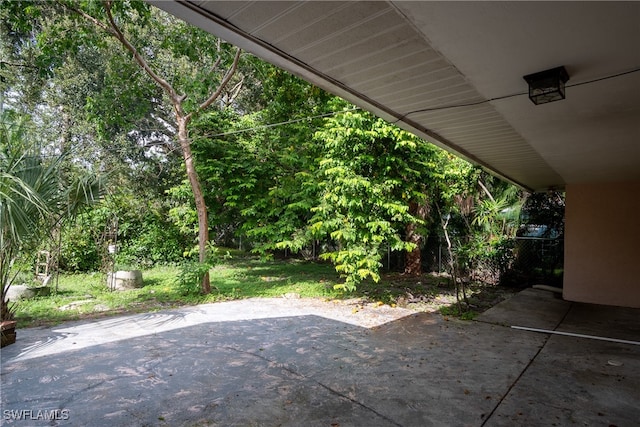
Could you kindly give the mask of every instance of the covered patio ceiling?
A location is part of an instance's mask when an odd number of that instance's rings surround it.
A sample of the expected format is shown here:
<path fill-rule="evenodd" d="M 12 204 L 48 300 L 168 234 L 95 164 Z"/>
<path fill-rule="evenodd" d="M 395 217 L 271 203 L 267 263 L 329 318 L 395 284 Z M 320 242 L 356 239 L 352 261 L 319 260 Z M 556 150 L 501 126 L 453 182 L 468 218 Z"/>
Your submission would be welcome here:
<path fill-rule="evenodd" d="M 337 2 L 193 1 L 150 1 L 159 7 L 285 69 L 499 175 L 530 190 L 562 189 L 567 183 L 640 181 L 640 2 L 473 2 L 389 1 Z M 569 75 L 565 100 L 536 106 L 528 98 L 524 75 L 564 65 Z"/>

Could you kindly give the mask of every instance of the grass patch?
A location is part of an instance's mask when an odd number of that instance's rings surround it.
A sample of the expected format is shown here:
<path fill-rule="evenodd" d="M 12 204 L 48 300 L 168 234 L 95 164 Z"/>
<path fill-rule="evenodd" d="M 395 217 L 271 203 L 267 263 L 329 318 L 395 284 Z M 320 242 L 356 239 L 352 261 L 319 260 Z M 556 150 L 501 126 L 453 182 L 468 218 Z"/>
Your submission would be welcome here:
<path fill-rule="evenodd" d="M 332 265 L 294 260 L 280 260 L 264 261 L 252 256 L 234 254 L 233 258 L 227 260 L 210 270 L 212 293 L 205 296 L 196 292 L 186 293 L 175 284 L 180 267 L 158 267 L 143 271 L 144 287 L 123 291 L 111 291 L 107 288 L 105 275 L 97 273 L 65 275 L 59 277 L 58 290 L 47 296 L 18 301 L 16 316 L 19 328 L 60 323 L 65 321 L 101 317 L 118 314 L 147 312 L 176 307 L 255 297 L 279 297 L 289 294 L 296 294 L 303 298 L 320 297 L 330 299 L 359 298 L 363 301 L 410 308 L 420 311 L 432 311 L 445 310 L 442 314 L 464 318 L 469 318 L 503 299 L 502 291 L 495 287 L 478 287 L 468 292 L 476 303 L 471 314 L 456 314 L 455 299 L 451 285 L 446 278 L 429 275 L 413 277 L 393 273 L 384 275 L 379 283 L 363 282 L 354 293 L 347 293 L 333 289 L 340 281 Z"/>
<path fill-rule="evenodd" d="M 457 306 L 453 306 L 449 305 L 450 306 L 443 306 L 438 309 L 438 312 L 444 316 L 452 317 L 456 317 L 462 320 L 472 320 L 480 313 L 474 310 L 464 311 L 460 312 Z"/>
<path fill-rule="evenodd" d="M 339 282 L 332 265 L 297 261 L 263 261 L 254 257 L 231 258 L 210 270 L 212 294 L 185 293 L 175 283 L 180 267 L 158 267 L 143 271 L 144 287 L 123 291 L 111 291 L 107 288 L 105 275 L 99 273 L 77 274 L 64 274 L 59 277 L 57 293 L 54 289 L 51 295 L 22 300 L 17 303 L 16 319 L 19 327 L 25 327 L 56 324 L 64 321 L 100 317 L 116 314 L 146 312 L 174 307 L 254 297 L 277 297 L 294 293 L 304 297 L 315 297 L 338 298 L 342 295 L 332 287 Z"/>

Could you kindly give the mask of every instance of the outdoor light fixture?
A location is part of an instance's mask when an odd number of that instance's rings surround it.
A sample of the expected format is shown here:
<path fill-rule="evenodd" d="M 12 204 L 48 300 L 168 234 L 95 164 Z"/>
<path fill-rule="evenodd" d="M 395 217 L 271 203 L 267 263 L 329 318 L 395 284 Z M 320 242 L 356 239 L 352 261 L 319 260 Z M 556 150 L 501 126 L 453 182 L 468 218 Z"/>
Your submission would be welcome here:
<path fill-rule="evenodd" d="M 565 99 L 565 84 L 569 79 L 568 73 L 564 67 L 555 68 L 532 74 L 523 77 L 529 86 L 529 97 L 533 103 L 537 105 Z"/>

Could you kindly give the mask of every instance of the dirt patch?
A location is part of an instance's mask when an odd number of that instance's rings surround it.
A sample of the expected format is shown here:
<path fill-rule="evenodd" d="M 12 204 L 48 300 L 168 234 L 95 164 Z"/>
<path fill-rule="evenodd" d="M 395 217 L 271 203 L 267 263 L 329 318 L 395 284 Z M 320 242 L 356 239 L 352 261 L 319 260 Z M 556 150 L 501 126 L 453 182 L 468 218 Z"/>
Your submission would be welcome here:
<path fill-rule="evenodd" d="M 457 299 L 455 288 L 447 275 L 427 274 L 419 276 L 408 276 L 401 274 L 388 274 L 383 277 L 386 286 L 370 286 L 362 291 L 364 295 L 362 299 L 364 304 L 378 304 L 383 303 L 393 307 L 399 307 L 408 309 L 418 312 L 439 312 L 449 315 L 456 315 L 465 318 L 471 318 L 518 293 L 522 289 L 479 283 L 469 283 L 465 285 L 465 293 L 459 292 Z"/>
<path fill-rule="evenodd" d="M 362 286 L 358 292 L 361 296 L 346 296 L 341 299 L 301 298 L 296 294 L 287 294 L 282 296 L 282 300 L 292 300 L 287 303 L 330 317 L 342 320 L 356 322 L 361 325 L 369 327 L 395 320 L 417 312 L 439 313 L 447 316 L 465 319 L 470 319 L 518 293 L 520 289 L 475 283 L 466 286 L 466 303 L 462 294 L 459 295 L 460 301 L 459 305 L 452 285 L 446 277 L 433 275 L 429 276 L 411 277 L 395 275 L 386 277 L 388 286 Z"/>

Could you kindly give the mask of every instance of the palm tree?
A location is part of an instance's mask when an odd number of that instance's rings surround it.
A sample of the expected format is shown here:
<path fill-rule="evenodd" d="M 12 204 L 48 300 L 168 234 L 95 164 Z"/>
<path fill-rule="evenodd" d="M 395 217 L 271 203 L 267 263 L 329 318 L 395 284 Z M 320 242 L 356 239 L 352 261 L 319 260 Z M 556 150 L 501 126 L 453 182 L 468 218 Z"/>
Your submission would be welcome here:
<path fill-rule="evenodd" d="M 99 197 L 101 182 L 98 178 L 85 176 L 66 183 L 63 168 L 64 154 L 46 158 L 42 155 L 39 145 L 33 142 L 29 137 L 26 118 L 11 111 L 0 111 L 0 296 L 0 321 L 11 320 L 13 316 L 12 307 L 7 298 L 7 292 L 17 274 L 14 264 L 20 252 L 36 247 L 63 219 L 75 213 L 82 205 L 93 202 Z"/>

